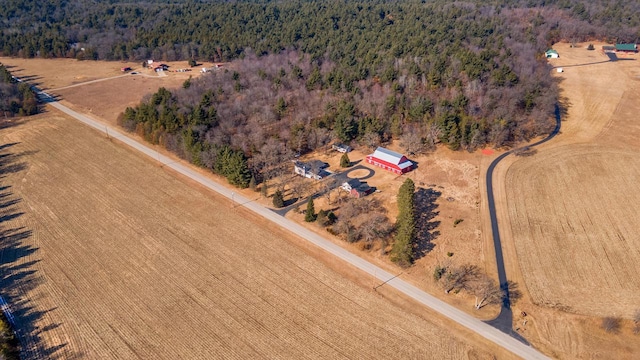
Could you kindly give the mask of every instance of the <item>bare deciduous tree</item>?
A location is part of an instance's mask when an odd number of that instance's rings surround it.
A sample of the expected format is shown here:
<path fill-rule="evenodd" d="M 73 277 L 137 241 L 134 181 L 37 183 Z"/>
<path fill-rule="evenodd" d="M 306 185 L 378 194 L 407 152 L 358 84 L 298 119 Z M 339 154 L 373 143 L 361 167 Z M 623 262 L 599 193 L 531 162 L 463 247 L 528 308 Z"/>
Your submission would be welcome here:
<path fill-rule="evenodd" d="M 418 154 L 422 152 L 424 148 L 423 140 L 418 132 L 414 129 L 406 129 L 400 139 L 400 145 L 407 153 L 411 155 Z"/>
<path fill-rule="evenodd" d="M 328 178 L 323 179 L 322 183 L 321 190 L 326 198 L 329 205 L 331 205 L 331 193 L 334 189 L 336 184 L 336 179 L 332 177 L 328 177 Z"/>
<path fill-rule="evenodd" d="M 465 264 L 459 267 L 449 267 L 446 272 L 442 278 L 442 286 L 444 287 L 445 293 L 448 293 L 455 290 L 457 291 L 465 289 L 469 289 L 470 283 L 477 279 L 479 275 L 479 271 L 476 265 Z"/>
<path fill-rule="evenodd" d="M 370 149 L 374 149 L 378 146 L 379 146 L 381 142 L 381 138 L 379 134 L 374 132 L 366 132 L 368 133 L 364 134 L 361 140 L 361 143 L 365 146 Z"/>
<path fill-rule="evenodd" d="M 475 297 L 475 305 L 476 311 L 487 305 L 494 304 L 498 304 L 503 300 L 504 296 L 503 291 L 499 288 L 494 280 L 485 275 L 481 275 L 477 280 L 472 283 L 470 287 L 470 291 Z"/>
<path fill-rule="evenodd" d="M 392 226 L 387 217 L 383 213 L 373 212 L 375 213 L 368 214 L 366 219 L 359 228 L 359 232 L 362 237 L 366 242 L 371 243 L 376 240 L 387 237 L 392 230 Z"/>

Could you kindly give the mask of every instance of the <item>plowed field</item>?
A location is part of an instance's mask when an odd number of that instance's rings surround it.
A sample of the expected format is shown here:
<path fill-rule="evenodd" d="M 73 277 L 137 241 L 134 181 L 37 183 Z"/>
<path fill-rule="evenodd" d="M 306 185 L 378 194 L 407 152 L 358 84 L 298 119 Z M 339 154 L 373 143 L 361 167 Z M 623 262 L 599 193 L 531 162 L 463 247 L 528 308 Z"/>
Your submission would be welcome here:
<path fill-rule="evenodd" d="M 618 55 L 620 60 L 613 62 L 599 50 L 589 52 L 586 47 L 572 48 L 560 43 L 557 47 L 562 57 L 549 61 L 555 66 L 563 67 L 564 73 L 556 73 L 561 80 L 560 85 L 569 102 L 568 113 L 564 120 L 562 133 L 533 156 L 516 160 L 507 172 L 505 188 L 513 237 L 526 284 L 534 302 L 579 314 L 601 316 L 615 316 L 629 319 L 640 306 L 640 229 L 638 206 L 640 199 L 640 120 L 640 72 L 638 55 Z"/>
<path fill-rule="evenodd" d="M 232 210 L 231 203 L 193 187 L 149 161 L 50 109 L 48 113 L 0 127 L 1 181 L 1 215 L 0 292 L 12 305 L 29 358 L 145 359 L 278 358 L 488 358 L 487 347 L 461 332 L 407 313 L 331 269 L 282 237 L 285 236 L 238 209 Z"/>

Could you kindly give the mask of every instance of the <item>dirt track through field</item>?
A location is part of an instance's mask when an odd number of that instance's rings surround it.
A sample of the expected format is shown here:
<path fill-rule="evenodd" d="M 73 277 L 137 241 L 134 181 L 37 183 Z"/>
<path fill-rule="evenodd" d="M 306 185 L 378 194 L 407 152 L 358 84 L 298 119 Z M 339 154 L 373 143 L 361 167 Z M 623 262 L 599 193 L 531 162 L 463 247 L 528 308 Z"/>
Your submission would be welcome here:
<path fill-rule="evenodd" d="M 443 328 L 402 311 L 342 277 L 275 234 L 254 224 L 248 215 L 232 212 L 229 203 L 194 190 L 163 170 L 76 122 L 49 112 L 2 131 L 3 165 L 2 193 L 11 203 L 2 210 L 1 294 L 11 305 L 28 344 L 29 358 L 203 358 L 415 358 L 486 358 L 483 350 L 466 344 Z"/>

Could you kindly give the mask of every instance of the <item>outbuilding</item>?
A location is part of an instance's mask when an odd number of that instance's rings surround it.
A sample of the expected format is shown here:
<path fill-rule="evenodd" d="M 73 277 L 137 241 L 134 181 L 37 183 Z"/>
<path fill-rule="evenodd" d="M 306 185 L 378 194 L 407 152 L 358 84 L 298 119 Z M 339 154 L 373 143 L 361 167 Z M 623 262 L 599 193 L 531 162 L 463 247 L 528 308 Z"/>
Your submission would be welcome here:
<path fill-rule="evenodd" d="M 616 44 L 615 47 L 616 48 L 616 52 L 620 52 L 635 53 L 638 51 L 637 46 L 638 45 L 634 43 L 632 44 Z"/>
<path fill-rule="evenodd" d="M 351 197 L 360 198 L 370 194 L 374 191 L 374 188 L 370 187 L 367 183 L 361 182 L 357 179 L 351 179 L 341 185 L 341 188 L 349 193 Z"/>
<path fill-rule="evenodd" d="M 553 49 L 550 49 L 545 52 L 546 59 L 547 58 L 559 58 L 559 55 L 557 51 Z"/>
<path fill-rule="evenodd" d="M 407 159 L 407 157 L 401 154 L 382 147 L 378 147 L 373 154 L 368 155 L 366 158 L 366 162 L 373 165 L 395 173 L 399 175 L 403 174 L 412 170 L 414 166 L 413 162 Z"/>
<path fill-rule="evenodd" d="M 343 153 L 347 153 L 351 151 L 353 149 L 349 146 L 341 143 L 337 143 L 332 145 L 332 149 L 339 152 Z"/>

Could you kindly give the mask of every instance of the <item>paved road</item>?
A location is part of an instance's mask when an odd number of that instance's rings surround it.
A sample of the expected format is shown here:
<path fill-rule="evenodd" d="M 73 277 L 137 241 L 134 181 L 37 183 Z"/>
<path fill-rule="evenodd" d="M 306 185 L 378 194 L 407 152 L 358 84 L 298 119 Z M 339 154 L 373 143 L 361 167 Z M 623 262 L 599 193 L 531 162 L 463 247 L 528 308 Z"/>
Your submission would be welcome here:
<path fill-rule="evenodd" d="M 520 357 L 527 359 L 550 359 L 535 349 L 523 343 L 487 324 L 430 295 L 416 287 L 401 279 L 396 274 L 392 274 L 355 255 L 298 224 L 279 215 L 255 202 L 246 198 L 200 174 L 183 164 L 163 155 L 113 128 L 91 119 L 55 101 L 42 92 L 43 100 L 53 107 L 71 116 L 93 128 L 110 136 L 143 153 L 167 167 L 198 182 L 204 186 L 230 199 L 236 203 L 277 224 L 283 228 L 295 234 L 381 281 L 386 286 L 390 286 L 448 318 L 469 329 Z"/>
<path fill-rule="evenodd" d="M 499 282 L 502 289 L 508 290 L 508 282 L 504 265 L 504 260 L 502 252 L 501 242 L 495 205 L 493 190 L 493 171 L 500 161 L 509 155 L 521 149 L 534 147 L 548 141 L 554 137 L 559 133 L 561 126 L 560 108 L 557 104 L 555 109 L 556 125 L 555 129 L 545 138 L 533 144 L 525 146 L 524 148 L 514 149 L 506 152 L 495 159 L 490 165 L 487 171 L 486 176 L 487 198 L 491 223 L 492 233 L 494 244 Z M 507 290 L 506 290 L 507 295 L 500 312 L 497 318 L 488 322 L 492 326 L 524 342 L 524 340 L 517 332 L 513 331 L 512 326 L 513 317 Z"/>

